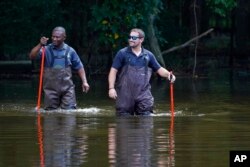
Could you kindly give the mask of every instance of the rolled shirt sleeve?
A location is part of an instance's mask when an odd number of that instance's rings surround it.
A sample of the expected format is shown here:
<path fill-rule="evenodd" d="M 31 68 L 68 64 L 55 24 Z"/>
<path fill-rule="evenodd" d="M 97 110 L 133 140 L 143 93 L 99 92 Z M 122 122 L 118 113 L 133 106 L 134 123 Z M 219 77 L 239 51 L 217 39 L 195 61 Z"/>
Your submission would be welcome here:
<path fill-rule="evenodd" d="M 71 67 L 72 69 L 77 71 L 78 70 L 84 67 L 84 66 L 78 55 L 74 49 L 72 47 L 69 53 L 71 56 Z"/>

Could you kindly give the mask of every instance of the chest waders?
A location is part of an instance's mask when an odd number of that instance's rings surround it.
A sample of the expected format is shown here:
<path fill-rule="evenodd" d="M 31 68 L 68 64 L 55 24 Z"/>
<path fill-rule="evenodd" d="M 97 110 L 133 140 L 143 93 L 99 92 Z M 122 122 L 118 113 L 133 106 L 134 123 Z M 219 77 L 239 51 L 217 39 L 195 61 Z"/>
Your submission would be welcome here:
<path fill-rule="evenodd" d="M 150 115 L 153 111 L 153 107 L 154 99 L 151 93 L 151 86 L 149 82 L 152 74 L 152 69 L 148 67 L 148 60 L 147 55 L 143 55 L 145 60 L 145 66 L 140 68 L 135 66 L 131 66 L 129 62 L 130 60 L 131 59 L 126 60 L 126 64 L 121 70 L 119 73 L 116 88 L 118 96 L 116 102 L 116 107 L 117 115 Z"/>
<path fill-rule="evenodd" d="M 69 47 L 67 49 L 64 56 L 60 57 L 65 59 L 65 67 L 63 68 L 53 68 L 54 66 L 54 60 L 58 58 L 54 55 L 54 54 L 51 48 L 50 49 L 49 47 L 52 58 L 52 60 L 49 68 L 45 68 L 44 73 L 43 90 L 44 88 L 44 105 L 46 110 L 56 109 L 60 107 L 60 108 L 65 109 L 74 109 L 76 108 L 75 87 L 75 86 L 72 80 L 72 73 L 70 65 L 69 67 L 67 62 L 68 57 L 67 56 L 69 51 Z"/>

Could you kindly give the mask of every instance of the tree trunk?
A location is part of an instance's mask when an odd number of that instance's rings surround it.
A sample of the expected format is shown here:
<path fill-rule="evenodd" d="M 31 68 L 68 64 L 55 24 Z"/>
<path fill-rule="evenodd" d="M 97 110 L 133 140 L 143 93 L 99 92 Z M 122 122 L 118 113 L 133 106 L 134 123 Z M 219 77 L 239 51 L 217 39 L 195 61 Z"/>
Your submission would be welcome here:
<path fill-rule="evenodd" d="M 190 12 L 192 17 L 190 17 L 191 19 L 190 25 L 191 29 L 191 37 L 197 36 L 199 33 L 200 29 L 201 7 L 201 1 L 199 0 L 193 0 L 190 6 Z M 196 75 L 197 56 L 198 41 L 199 43 L 198 38 L 195 42 L 194 58 L 194 62 L 192 76 L 195 77 Z"/>
<path fill-rule="evenodd" d="M 155 34 L 154 23 L 154 17 L 156 17 L 152 14 L 148 16 L 148 22 L 149 24 L 147 26 L 147 30 L 149 42 L 150 47 L 152 52 L 156 57 L 156 58 L 160 64 L 164 67 L 165 67 L 165 63 L 162 55 L 158 41 L 158 40 Z"/>

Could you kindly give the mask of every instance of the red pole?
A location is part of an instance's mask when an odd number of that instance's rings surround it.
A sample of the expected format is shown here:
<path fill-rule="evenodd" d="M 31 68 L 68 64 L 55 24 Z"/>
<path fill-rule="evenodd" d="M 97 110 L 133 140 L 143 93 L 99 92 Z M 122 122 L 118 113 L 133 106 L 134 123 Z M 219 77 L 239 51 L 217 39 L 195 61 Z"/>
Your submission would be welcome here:
<path fill-rule="evenodd" d="M 174 117 L 172 114 L 171 119 L 169 133 L 169 166 L 176 166 L 174 165 L 175 161 L 174 163 L 175 155 L 175 148 L 174 133 Z"/>
<path fill-rule="evenodd" d="M 171 119 L 170 125 L 169 138 L 170 150 L 169 154 L 170 162 L 169 161 L 170 166 L 175 166 L 175 161 L 174 163 L 175 155 L 175 149 L 174 132 L 174 94 L 173 87 L 174 83 L 172 81 L 171 83 L 172 75 L 172 70 L 170 73 L 170 103 Z"/>
<path fill-rule="evenodd" d="M 40 155 L 40 167 L 45 167 L 45 162 L 44 153 L 43 138 L 43 131 L 42 127 L 41 118 L 40 112 L 39 111 L 37 118 L 37 124 L 38 140 Z"/>
<path fill-rule="evenodd" d="M 174 99 L 173 84 L 175 84 L 171 82 L 172 76 L 172 72 L 170 72 L 170 107 L 171 115 L 174 116 Z"/>
<path fill-rule="evenodd" d="M 45 48 L 43 45 L 42 50 L 42 56 L 40 68 L 40 74 L 39 85 L 38 94 L 37 107 L 37 111 L 39 111 L 41 102 L 42 85 L 43 79 L 44 64 L 45 54 Z"/>

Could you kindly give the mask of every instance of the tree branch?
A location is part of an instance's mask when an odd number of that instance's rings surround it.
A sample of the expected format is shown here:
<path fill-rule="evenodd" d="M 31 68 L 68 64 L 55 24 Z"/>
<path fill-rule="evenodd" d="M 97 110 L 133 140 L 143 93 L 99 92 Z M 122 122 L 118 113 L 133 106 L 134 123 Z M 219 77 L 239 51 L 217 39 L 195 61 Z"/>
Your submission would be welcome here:
<path fill-rule="evenodd" d="M 203 33 L 193 38 L 181 45 L 173 47 L 169 49 L 162 52 L 162 56 L 163 55 L 176 50 L 181 49 L 187 46 L 194 41 L 208 34 L 214 30 L 212 27 L 211 29 L 210 29 Z"/>

